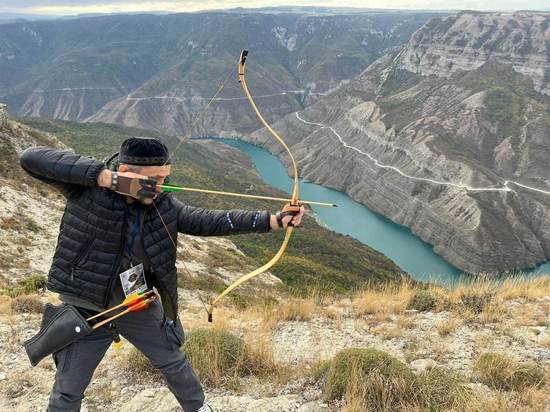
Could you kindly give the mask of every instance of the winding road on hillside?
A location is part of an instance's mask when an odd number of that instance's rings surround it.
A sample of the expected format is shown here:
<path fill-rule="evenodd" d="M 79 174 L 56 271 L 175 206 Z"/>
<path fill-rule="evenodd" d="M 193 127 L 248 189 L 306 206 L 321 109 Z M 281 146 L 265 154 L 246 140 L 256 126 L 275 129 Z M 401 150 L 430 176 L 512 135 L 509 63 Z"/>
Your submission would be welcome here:
<path fill-rule="evenodd" d="M 434 184 L 455 187 L 467 190 L 467 191 L 486 192 L 516 192 L 508 185 L 513 184 L 529 190 L 535 191 L 543 194 L 550 195 L 550 191 L 540 189 L 509 180 L 505 180 L 503 185 L 500 187 L 475 187 L 460 183 L 456 183 L 425 178 L 410 175 L 406 173 L 394 166 L 382 163 L 370 154 L 360 149 L 345 142 L 341 135 L 331 126 L 320 123 L 308 121 L 302 118 L 297 111 L 295 113 L 296 118 L 303 123 L 308 125 L 317 126 L 318 130 L 323 129 L 327 129 L 331 131 L 345 148 L 352 150 L 360 154 L 368 157 L 377 167 L 392 170 L 404 177 L 408 178 L 412 180 L 422 181 Z"/>
<path fill-rule="evenodd" d="M 194 100 L 192 101 L 201 100 L 225 101 L 240 100 L 246 100 L 247 96 L 228 98 L 230 97 L 217 97 L 212 99 L 211 97 L 195 96 L 184 97 L 168 96 L 160 96 L 138 97 L 133 97 L 129 95 L 124 98 L 125 100 L 134 101 L 152 100 L 156 99 L 161 100 L 168 100 L 185 101 Z M 323 96 L 327 93 L 315 93 L 305 90 L 289 90 L 282 92 L 273 94 L 257 95 L 253 96 L 255 99 L 268 98 L 280 96 L 284 96 L 290 94 L 306 94 L 314 96 Z"/>

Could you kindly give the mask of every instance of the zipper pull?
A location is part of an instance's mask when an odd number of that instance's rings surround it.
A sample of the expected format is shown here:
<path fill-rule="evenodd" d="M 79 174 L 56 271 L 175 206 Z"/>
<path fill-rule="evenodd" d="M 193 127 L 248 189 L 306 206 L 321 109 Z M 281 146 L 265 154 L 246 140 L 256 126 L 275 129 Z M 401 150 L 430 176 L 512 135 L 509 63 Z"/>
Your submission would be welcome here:
<path fill-rule="evenodd" d="M 75 269 L 73 265 L 71 268 L 71 273 L 70 275 L 71 281 L 74 281 L 74 271 Z"/>

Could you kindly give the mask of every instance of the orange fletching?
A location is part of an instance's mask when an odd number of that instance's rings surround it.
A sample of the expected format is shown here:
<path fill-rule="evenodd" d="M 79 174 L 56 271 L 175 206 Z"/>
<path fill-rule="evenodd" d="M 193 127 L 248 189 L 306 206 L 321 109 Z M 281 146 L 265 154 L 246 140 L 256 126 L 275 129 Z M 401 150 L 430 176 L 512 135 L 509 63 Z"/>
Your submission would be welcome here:
<path fill-rule="evenodd" d="M 141 293 L 139 294 L 133 294 L 127 297 L 123 302 L 124 306 L 128 306 L 133 305 L 144 299 L 143 294 Z"/>
<path fill-rule="evenodd" d="M 131 306 L 127 307 L 130 312 L 135 312 L 143 310 L 148 308 L 149 304 L 155 299 L 146 299 L 131 305 Z"/>

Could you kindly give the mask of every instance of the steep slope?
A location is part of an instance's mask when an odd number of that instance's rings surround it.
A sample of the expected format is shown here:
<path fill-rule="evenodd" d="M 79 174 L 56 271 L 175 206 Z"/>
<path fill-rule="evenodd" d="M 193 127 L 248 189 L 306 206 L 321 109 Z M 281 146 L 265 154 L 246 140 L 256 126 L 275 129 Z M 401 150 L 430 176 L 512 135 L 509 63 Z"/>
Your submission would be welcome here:
<path fill-rule="evenodd" d="M 236 63 L 241 49 L 250 48 L 252 55 L 249 76 L 254 93 L 269 102 L 268 114 L 276 118 L 299 109 L 306 103 L 359 73 L 369 64 L 389 49 L 403 44 L 417 28 L 435 13 L 362 13 L 354 15 L 318 15 L 283 13 L 274 14 L 258 13 L 215 13 L 159 15 L 118 15 L 51 21 L 13 23 L 0 26 L 0 97 L 9 104 L 14 113 L 20 116 L 38 116 L 69 120 L 113 122 L 130 126 L 146 127 L 174 134 L 186 131 L 190 122 L 214 94 L 222 80 L 233 70 L 230 80 L 214 110 L 210 111 L 198 128 L 198 133 L 230 133 L 254 130 L 257 126 L 250 110 L 243 103 L 242 94 L 236 81 Z"/>
<path fill-rule="evenodd" d="M 550 33 L 548 29 L 550 24 L 549 14 L 517 13 L 513 15 L 507 14 L 477 13 L 473 19 L 471 13 L 464 13 L 457 17 L 444 20 L 435 19 L 414 34 L 400 57 L 400 67 L 410 72 L 447 78 L 459 70 L 468 71 L 479 68 L 488 60 L 509 65 L 532 80 L 536 90 L 550 96 L 550 66 L 549 51 Z"/>
<path fill-rule="evenodd" d="M 463 13 L 457 16 L 432 20 L 416 32 L 403 50 L 386 55 L 347 85 L 302 111 L 289 115 L 276 124 L 276 128 L 289 137 L 293 151 L 300 161 L 302 175 L 311 180 L 346 191 L 351 196 L 396 222 L 407 226 L 424 240 L 434 245 L 434 250 L 455 266 L 467 271 L 502 271 L 533 266 L 550 257 L 550 119 L 550 98 L 544 94 L 548 89 L 550 44 L 549 15 L 528 13 L 504 14 Z M 263 144 L 277 152 L 263 130 L 248 137 L 253 142 Z M 484 28 L 473 32 L 470 27 Z"/>

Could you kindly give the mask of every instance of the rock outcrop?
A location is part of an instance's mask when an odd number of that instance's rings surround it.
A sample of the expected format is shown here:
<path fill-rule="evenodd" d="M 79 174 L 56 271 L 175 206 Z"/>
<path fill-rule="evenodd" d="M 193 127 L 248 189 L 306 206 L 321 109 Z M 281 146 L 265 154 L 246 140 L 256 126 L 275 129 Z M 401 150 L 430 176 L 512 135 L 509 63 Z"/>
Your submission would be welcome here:
<path fill-rule="evenodd" d="M 424 75 L 435 75 L 439 77 L 449 77 L 458 70 L 466 71 L 475 70 L 490 60 L 511 64 L 516 71 L 532 79 L 535 89 L 550 96 L 550 59 L 549 55 L 550 33 L 548 29 L 550 22 L 550 15 L 525 12 L 511 13 L 465 13 L 440 19 L 435 19 L 414 34 L 400 56 L 400 66 L 407 71 Z"/>
<path fill-rule="evenodd" d="M 462 14 L 456 17 L 433 20 L 420 29 L 402 50 L 381 58 L 350 83 L 302 111 L 293 113 L 274 125 L 286 137 L 299 163 L 302 177 L 347 192 L 350 196 L 398 223 L 408 227 L 424 240 L 434 245 L 434 250 L 460 269 L 470 272 L 488 271 L 493 272 L 531 267 L 550 258 L 550 145 L 549 98 L 542 92 L 548 89 L 548 74 L 538 78 L 523 74 L 538 61 L 548 62 L 548 52 L 539 48 L 540 38 L 549 38 L 548 14 Z M 508 27 L 516 27 L 512 38 L 532 38 L 533 46 L 522 60 L 514 42 L 510 41 Z M 265 146 L 275 153 L 282 153 L 264 130 L 248 136 L 248 140 Z M 463 33 L 468 27 L 483 27 L 495 19 L 490 38 L 502 40 L 489 43 L 486 30 Z M 459 51 L 458 38 L 468 38 Z M 445 58 L 435 58 L 436 50 Z"/>
<path fill-rule="evenodd" d="M 0 103 L 0 128 L 3 128 L 7 126 L 8 118 L 8 114 L 7 105 L 3 103 Z"/>

